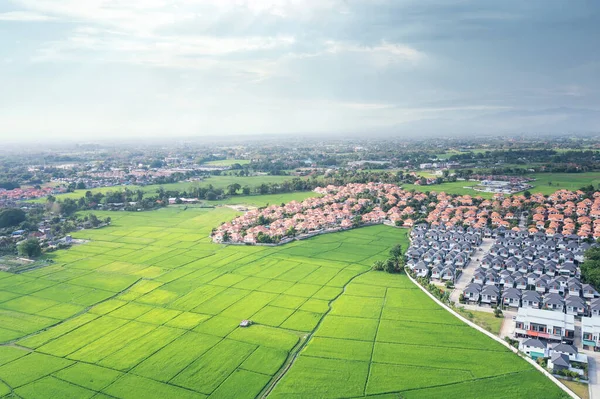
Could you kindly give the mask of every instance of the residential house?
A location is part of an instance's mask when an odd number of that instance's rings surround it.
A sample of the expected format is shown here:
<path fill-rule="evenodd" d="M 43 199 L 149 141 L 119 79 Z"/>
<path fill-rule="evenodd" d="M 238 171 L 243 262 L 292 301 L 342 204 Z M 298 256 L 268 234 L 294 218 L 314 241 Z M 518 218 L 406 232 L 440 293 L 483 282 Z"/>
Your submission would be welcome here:
<path fill-rule="evenodd" d="M 472 302 L 477 302 L 479 301 L 482 288 L 481 284 L 474 283 L 470 283 L 470 284 L 466 286 L 464 291 L 463 292 L 464 298 L 469 301 Z"/>
<path fill-rule="evenodd" d="M 566 313 L 574 315 L 583 316 L 587 314 L 587 306 L 584 299 L 578 296 L 569 295 L 565 299 Z"/>
<path fill-rule="evenodd" d="M 600 295 L 594 288 L 594 287 L 589 284 L 583 284 L 582 287 L 583 297 L 587 299 L 591 299 L 599 297 Z"/>
<path fill-rule="evenodd" d="M 543 301 L 543 308 L 549 310 L 563 312 L 565 307 L 564 299 L 558 294 L 553 293 L 549 293 L 544 296 Z"/>
<path fill-rule="evenodd" d="M 519 343 L 519 350 L 525 353 L 533 359 L 535 360 L 538 358 L 545 358 L 549 356 L 547 346 L 547 344 L 539 339 L 535 338 L 529 338 Z"/>
<path fill-rule="evenodd" d="M 525 290 L 527 287 L 527 278 L 526 278 L 522 276 L 518 276 L 520 277 L 516 277 L 514 282 L 515 288 L 522 290 Z"/>
<path fill-rule="evenodd" d="M 542 301 L 542 297 L 538 292 L 534 291 L 523 291 L 522 294 L 521 298 L 522 302 L 522 307 L 527 308 L 533 308 L 538 309 L 541 307 Z"/>
<path fill-rule="evenodd" d="M 520 307 L 521 297 L 521 292 L 519 289 L 513 288 L 506 288 L 502 294 L 502 302 L 505 306 L 514 307 Z"/>
<path fill-rule="evenodd" d="M 564 354 L 556 352 L 551 355 L 550 359 L 548 359 L 548 363 L 547 367 L 555 374 L 564 370 L 569 370 L 570 366 L 571 367 L 568 356 Z"/>
<path fill-rule="evenodd" d="M 500 292 L 499 288 L 494 285 L 486 285 L 481 291 L 481 304 L 497 305 L 500 297 Z"/>

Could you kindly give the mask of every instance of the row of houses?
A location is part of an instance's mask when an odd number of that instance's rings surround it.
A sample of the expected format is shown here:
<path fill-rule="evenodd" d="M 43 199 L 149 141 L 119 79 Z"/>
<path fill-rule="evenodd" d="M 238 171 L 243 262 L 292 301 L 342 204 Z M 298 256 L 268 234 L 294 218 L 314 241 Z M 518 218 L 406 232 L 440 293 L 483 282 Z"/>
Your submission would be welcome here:
<path fill-rule="evenodd" d="M 522 338 L 539 340 L 540 342 L 526 340 L 521 342 L 521 350 L 533 357 L 547 357 L 551 354 L 544 349 L 547 347 L 546 341 L 553 342 L 573 343 L 575 339 L 575 320 L 573 315 L 560 313 L 542 309 L 528 308 L 520 308 L 517 313 L 515 324 L 515 337 Z M 600 314 L 597 310 L 591 317 L 581 317 L 581 343 L 583 348 L 596 351 L 600 350 Z M 573 355 L 578 352 L 575 350 L 569 355 Z M 579 361 L 579 360 L 571 358 L 571 361 Z"/>
<path fill-rule="evenodd" d="M 454 282 L 459 274 L 469 263 L 473 255 L 482 242 L 482 229 L 469 228 L 465 229 L 460 226 L 454 226 L 448 229 L 444 227 L 437 227 L 429 229 L 424 224 L 414 228 L 411 232 L 412 244 L 405 254 L 407 261 L 407 265 L 415 272 L 418 277 L 430 277 L 437 280 Z"/>
<path fill-rule="evenodd" d="M 527 234 L 523 231 L 506 230 L 495 233 L 496 241 L 487 254 L 481 259 L 479 268 L 474 271 L 470 284 L 465 287 L 463 294 L 466 301 L 488 305 L 501 305 L 518 308 L 520 307 L 551 310 L 579 316 L 593 315 L 598 312 L 598 304 L 596 300 L 600 295 L 592 285 L 581 283 L 578 263 L 584 260 L 585 251 L 593 245 L 582 241 L 576 236 L 553 238 L 542 238 L 539 233 Z"/>
<path fill-rule="evenodd" d="M 543 295 L 538 292 L 529 290 L 521 290 L 517 288 L 510 287 L 502 290 L 496 286 L 492 285 L 483 286 L 477 283 L 471 283 L 463 291 L 464 299 L 469 302 L 482 304 L 492 306 L 503 305 L 507 307 L 541 309 L 545 309 L 572 315 L 583 316 L 591 314 L 597 314 L 600 310 L 599 298 L 594 299 L 591 305 L 586 302 L 582 297 L 575 295 L 568 295 L 565 297 L 555 293 L 547 293 Z"/>

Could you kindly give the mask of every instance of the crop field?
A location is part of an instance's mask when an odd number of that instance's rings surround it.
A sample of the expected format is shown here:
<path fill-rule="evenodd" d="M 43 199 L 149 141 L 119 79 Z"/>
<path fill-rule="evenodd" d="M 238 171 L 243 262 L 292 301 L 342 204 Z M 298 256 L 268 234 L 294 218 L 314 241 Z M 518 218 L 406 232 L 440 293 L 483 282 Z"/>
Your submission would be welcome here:
<path fill-rule="evenodd" d="M 243 165 L 248 164 L 251 162 L 248 160 L 230 159 L 226 159 L 224 160 L 220 160 L 207 162 L 203 165 L 220 166 L 231 166 L 235 164 Z"/>
<path fill-rule="evenodd" d="M 405 276 L 369 271 L 373 260 L 386 258 L 389 248 L 396 243 L 408 247 L 407 230 L 376 226 L 317 237 L 277 247 L 215 245 L 208 236 L 212 228 L 238 214 L 227 207 L 212 209 L 170 207 L 159 211 L 139 213 L 101 213 L 100 217 L 111 216 L 113 225 L 101 229 L 81 231 L 73 235 L 91 242 L 47 255 L 53 264 L 21 274 L 0 273 L 0 396 L 75 398 L 107 397 L 120 398 L 251 398 L 264 396 L 308 398 L 323 397 L 356 397 L 385 394 L 407 397 L 457 397 L 476 392 L 478 397 L 531 397 L 543 390 L 548 399 L 562 396 L 558 388 L 518 357 L 448 314 L 412 285 Z M 249 328 L 238 327 L 245 318 L 255 321 Z"/>
<path fill-rule="evenodd" d="M 577 190 L 583 187 L 591 184 L 596 187 L 600 186 L 600 172 L 587 172 L 583 173 L 539 173 L 524 176 L 537 179 L 529 183 L 533 186 L 529 191 L 533 193 L 551 194 L 560 189 Z M 404 189 L 409 190 L 414 189 L 421 192 L 429 191 L 444 192 L 448 194 L 452 194 L 478 196 L 485 198 L 492 198 L 492 193 L 479 192 L 469 188 L 478 185 L 478 182 L 472 181 L 458 181 L 426 186 L 406 184 L 402 185 Z M 420 175 L 427 175 L 421 172 Z"/>
<path fill-rule="evenodd" d="M 449 182 L 440 184 L 423 186 L 410 184 L 403 184 L 402 187 L 406 190 L 414 190 L 422 192 L 431 191 L 442 192 L 442 191 L 448 194 L 467 195 L 476 196 L 478 195 L 484 198 L 492 198 L 493 194 L 489 193 L 475 191 L 471 188 L 479 184 L 475 181 L 458 181 L 456 182 Z"/>
<path fill-rule="evenodd" d="M 226 175 L 208 177 L 201 181 L 195 182 L 182 182 L 159 185 L 135 186 L 137 185 L 102 187 L 94 188 L 87 190 L 76 190 L 70 193 L 58 194 L 54 197 L 63 200 L 67 198 L 78 199 L 85 196 L 86 191 L 94 193 L 102 193 L 123 191 L 126 188 L 133 191 L 140 190 L 149 194 L 155 194 L 160 187 L 167 191 L 172 190 L 184 191 L 192 187 L 206 187 L 210 185 L 216 188 L 226 189 L 231 184 L 237 183 L 243 186 L 255 187 L 262 184 L 279 183 L 292 180 L 295 176 L 273 176 L 269 175 L 259 176 L 245 176 L 243 177 Z M 44 203 L 46 198 L 39 198 L 30 202 Z"/>

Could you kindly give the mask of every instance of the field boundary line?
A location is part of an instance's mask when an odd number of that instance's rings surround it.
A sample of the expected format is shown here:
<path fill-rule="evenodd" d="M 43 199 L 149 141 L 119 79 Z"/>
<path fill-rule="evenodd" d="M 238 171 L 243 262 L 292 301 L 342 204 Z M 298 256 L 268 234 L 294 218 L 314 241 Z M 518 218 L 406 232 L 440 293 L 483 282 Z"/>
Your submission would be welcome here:
<path fill-rule="evenodd" d="M 368 366 L 367 375 L 363 389 L 363 395 L 366 395 L 367 387 L 371 371 L 371 367 L 373 363 L 373 357 L 375 349 L 375 346 L 377 342 L 378 333 L 381 323 L 383 312 L 387 299 L 388 288 L 386 287 L 381 307 L 374 339 L 373 338 L 371 352 Z"/>
<path fill-rule="evenodd" d="M 125 292 L 144 279 L 141 277 L 130 285 L 122 290 L 107 298 L 103 300 L 88 306 L 83 309 L 75 314 L 52 325 L 46 327 L 39 330 L 15 339 L 2 343 L 0 346 L 5 346 L 15 344 L 19 341 L 28 338 L 46 331 L 52 328 L 60 325 L 77 317 L 81 316 L 85 314 L 89 314 L 89 310 L 98 305 L 107 301 L 114 299 Z M 74 331 L 101 317 L 106 316 L 106 314 L 96 315 L 92 313 L 92 315 L 99 316 L 94 319 L 82 325 L 77 327 L 69 332 Z M 63 336 L 64 334 L 60 336 L 47 341 L 44 345 L 57 339 Z M 88 289 L 91 287 L 83 287 Z M 35 348 L 36 353 L 38 348 Z M 20 347 L 22 346 L 16 344 Z"/>
<path fill-rule="evenodd" d="M 377 397 L 382 395 L 399 394 L 406 392 L 410 392 L 443 387 L 457 385 L 474 382 L 482 380 L 486 380 L 501 377 L 518 374 L 525 372 L 530 372 L 533 370 L 526 370 L 524 371 L 520 371 L 501 374 L 498 375 L 471 379 L 462 381 L 446 383 L 444 384 L 433 385 L 425 387 L 413 388 L 409 388 L 404 390 L 396 391 L 390 391 L 378 393 L 371 394 L 367 394 L 363 396 L 358 396 L 346 398 L 347 399 L 361 398 L 370 397 Z"/>
<path fill-rule="evenodd" d="M 459 319 L 468 325 L 504 346 L 520 357 L 517 349 L 500 338 L 474 323 L 469 320 L 452 309 L 442 302 L 427 290 L 419 284 L 407 273 L 406 274 L 411 282 L 419 288 L 435 302 Z M 534 361 L 526 356 L 522 358 L 530 364 L 553 382 L 573 399 L 578 399 L 579 397 L 564 384 Z"/>
<path fill-rule="evenodd" d="M 417 368 L 437 369 L 444 370 L 454 370 L 458 371 L 469 372 L 474 378 L 478 378 L 473 375 L 472 374 L 471 370 L 465 369 L 444 367 L 430 366 L 418 365 L 406 363 L 395 363 L 384 361 L 374 361 L 373 363 L 391 365 L 395 365 L 412 367 Z M 363 363 L 370 362 L 367 360 L 345 359 L 331 357 L 311 355 L 303 355 L 307 357 L 319 359 L 336 360 L 341 360 L 345 362 L 352 362 Z"/>
<path fill-rule="evenodd" d="M 269 383 L 262 390 L 257 397 L 262 399 L 267 397 L 288 372 L 295 362 L 304 348 L 318 329 L 327 315 L 331 312 L 333 304 L 337 299 L 345 293 L 347 287 L 352 281 L 358 277 L 371 271 L 371 269 L 359 273 L 350 279 L 342 288 L 341 292 L 335 297 L 329 301 L 328 308 L 312 331 L 308 332 L 305 336 L 305 340 L 300 342 L 297 348 L 293 348 L 288 357 L 278 372 L 273 377 Z"/>

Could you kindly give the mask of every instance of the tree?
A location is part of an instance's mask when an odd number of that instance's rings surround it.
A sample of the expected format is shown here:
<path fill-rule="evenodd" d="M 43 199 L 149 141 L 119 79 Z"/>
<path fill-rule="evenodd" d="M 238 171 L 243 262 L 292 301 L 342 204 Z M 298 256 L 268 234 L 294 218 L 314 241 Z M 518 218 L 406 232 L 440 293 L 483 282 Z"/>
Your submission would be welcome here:
<path fill-rule="evenodd" d="M 76 188 L 79 189 L 86 189 L 85 183 L 81 181 L 77 183 Z"/>
<path fill-rule="evenodd" d="M 296 228 L 294 226 L 290 226 L 286 233 L 288 236 L 295 237 L 295 236 L 297 232 Z"/>
<path fill-rule="evenodd" d="M 593 247 L 586 251 L 585 256 L 585 261 L 580 265 L 582 281 L 596 286 L 600 286 L 600 248 L 596 247 Z"/>
<path fill-rule="evenodd" d="M 227 187 L 228 189 L 229 195 L 236 195 L 238 190 L 242 189 L 241 188 L 241 185 L 237 183 L 233 183 Z"/>
<path fill-rule="evenodd" d="M 153 160 L 150 164 L 149 166 L 152 168 L 161 168 L 163 165 L 164 164 L 163 161 L 159 160 Z"/>
<path fill-rule="evenodd" d="M 243 196 L 244 195 L 250 195 L 251 190 L 249 186 L 244 186 L 242 189 Z"/>
<path fill-rule="evenodd" d="M 396 262 L 392 258 L 388 258 L 385 262 L 384 269 L 387 273 L 395 273 L 397 270 L 396 266 Z"/>
<path fill-rule="evenodd" d="M 217 194 L 213 191 L 208 191 L 205 196 L 205 199 L 210 201 L 218 199 L 217 198 Z"/>
<path fill-rule="evenodd" d="M 500 318 L 504 315 L 503 314 L 502 310 L 498 307 L 497 306 L 494 310 L 494 315 L 496 318 Z"/>
<path fill-rule="evenodd" d="M 32 238 L 21 243 L 18 247 L 18 251 L 19 255 L 24 256 L 31 258 L 39 257 L 41 254 L 41 247 L 38 239 Z"/>
<path fill-rule="evenodd" d="M 390 259 L 393 263 L 396 271 L 402 270 L 404 267 L 404 259 L 402 255 L 402 248 L 400 244 L 398 244 L 393 247 L 389 250 Z"/>
<path fill-rule="evenodd" d="M 231 237 L 229 232 L 227 231 L 226 230 L 223 234 L 222 239 L 223 242 L 227 242 L 229 241 Z"/>
<path fill-rule="evenodd" d="M 15 208 L 11 208 L 0 212 L 0 228 L 11 227 L 18 225 L 26 220 L 26 215 L 24 211 L 20 209 Z"/>
<path fill-rule="evenodd" d="M 385 262 L 382 260 L 375 260 L 372 266 L 372 270 L 381 271 L 383 271 L 385 266 Z"/>
<path fill-rule="evenodd" d="M 95 214 L 90 214 L 89 216 L 89 220 L 93 227 L 97 227 L 101 222 Z"/>

